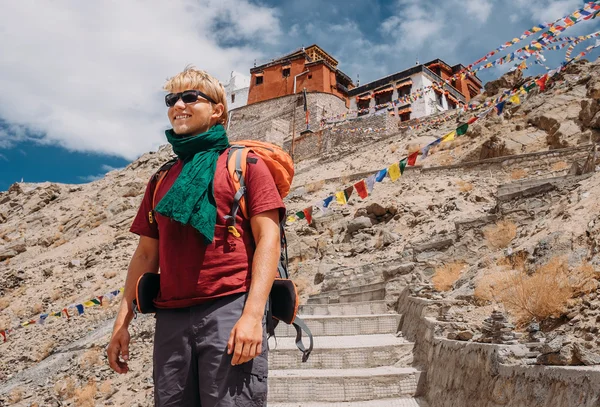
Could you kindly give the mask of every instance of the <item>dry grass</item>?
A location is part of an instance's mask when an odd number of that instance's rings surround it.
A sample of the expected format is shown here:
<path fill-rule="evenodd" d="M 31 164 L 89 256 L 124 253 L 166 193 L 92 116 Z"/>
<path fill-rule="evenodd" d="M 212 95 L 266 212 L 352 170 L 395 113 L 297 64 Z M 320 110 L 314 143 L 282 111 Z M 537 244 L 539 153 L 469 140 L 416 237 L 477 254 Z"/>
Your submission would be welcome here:
<path fill-rule="evenodd" d="M 569 164 L 568 163 L 564 161 L 554 163 L 551 167 L 552 171 L 560 171 L 568 168 L 569 166 Z"/>
<path fill-rule="evenodd" d="M 473 184 L 465 181 L 460 180 L 456 182 L 456 184 L 460 192 L 468 192 L 472 190 L 473 188 Z"/>
<path fill-rule="evenodd" d="M 435 273 L 432 278 L 432 282 L 434 286 L 437 291 L 447 291 L 451 289 L 453 285 L 459 278 L 463 271 L 465 267 L 465 263 L 461 262 L 454 262 L 452 263 L 446 264 L 440 267 L 436 268 Z"/>
<path fill-rule="evenodd" d="M 313 193 L 318 191 L 322 189 L 325 184 L 325 181 L 323 180 L 308 184 L 305 187 L 306 192 L 309 193 Z"/>
<path fill-rule="evenodd" d="M 62 291 L 59 289 L 55 289 L 51 292 L 50 297 L 52 301 L 56 301 L 62 297 Z"/>
<path fill-rule="evenodd" d="M 117 273 L 116 271 L 107 271 L 103 273 L 104 278 L 108 279 L 112 279 L 112 278 L 116 277 Z"/>
<path fill-rule="evenodd" d="M 12 390 L 9 395 L 9 401 L 11 404 L 15 404 L 21 401 L 23 397 L 23 390 L 20 388 L 16 388 Z"/>
<path fill-rule="evenodd" d="M 513 180 L 518 180 L 524 178 L 528 173 L 529 172 L 523 169 L 516 169 L 511 172 L 510 177 Z"/>
<path fill-rule="evenodd" d="M 106 379 L 99 387 L 99 392 L 102 394 L 106 395 L 110 395 L 113 389 L 112 382 L 110 379 Z"/>
<path fill-rule="evenodd" d="M 523 270 L 518 269 L 506 270 L 498 270 L 483 277 L 476 283 L 475 294 L 476 298 L 501 303 L 516 319 L 517 323 L 523 326 L 535 319 L 543 321 L 551 317 L 559 317 L 564 313 L 570 300 L 595 290 L 598 286 L 597 276 L 592 266 L 587 262 L 570 271 L 566 258 L 554 257 L 546 264 L 540 267 L 533 274 L 528 274 Z"/>
<path fill-rule="evenodd" d="M 65 380 L 56 382 L 54 386 L 54 390 L 58 397 L 63 400 L 67 400 L 73 397 L 75 393 L 76 383 L 72 377 L 67 377 Z"/>
<path fill-rule="evenodd" d="M 84 353 L 80 358 L 79 361 L 80 368 L 85 370 L 94 366 L 98 366 L 102 364 L 102 361 L 100 355 L 101 353 L 99 348 L 92 348 Z"/>
<path fill-rule="evenodd" d="M 5 309 L 10 305 L 10 301 L 6 298 L 2 297 L 4 298 L 0 298 L 0 311 L 4 310 Z"/>
<path fill-rule="evenodd" d="M 50 341 L 44 342 L 38 349 L 35 355 L 35 361 L 40 362 L 48 357 L 53 353 L 56 346 L 55 342 L 51 340 Z"/>
<path fill-rule="evenodd" d="M 484 229 L 484 235 L 490 247 L 497 249 L 507 247 L 510 243 L 516 236 L 517 229 L 515 223 L 510 221 L 500 221 L 495 225 L 489 226 Z"/>
<path fill-rule="evenodd" d="M 43 304 L 39 303 L 37 303 L 32 306 L 32 313 L 35 314 L 40 314 L 43 312 L 44 308 Z"/>
<path fill-rule="evenodd" d="M 397 151 L 398 147 L 396 144 L 393 144 L 389 146 L 390 151 L 391 153 L 395 153 Z"/>
<path fill-rule="evenodd" d="M 76 404 L 79 407 L 95 407 L 94 399 L 98 391 L 97 386 L 94 380 L 90 379 L 87 385 L 79 389 L 75 390 L 75 394 Z"/>

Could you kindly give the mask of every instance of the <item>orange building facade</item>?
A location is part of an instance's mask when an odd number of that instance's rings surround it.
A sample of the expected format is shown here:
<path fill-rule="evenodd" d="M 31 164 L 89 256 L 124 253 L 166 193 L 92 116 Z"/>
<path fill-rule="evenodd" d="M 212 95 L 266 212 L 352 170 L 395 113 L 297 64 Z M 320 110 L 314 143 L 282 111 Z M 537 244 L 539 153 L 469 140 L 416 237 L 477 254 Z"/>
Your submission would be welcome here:
<path fill-rule="evenodd" d="M 333 94 L 344 100 L 348 108 L 348 91 L 354 88 L 354 85 L 349 77 L 337 68 L 339 62 L 316 45 L 312 45 L 257 67 L 250 69 L 251 77 L 248 98 L 248 104 L 255 103 L 279 97 L 302 92 L 305 88 L 309 92 L 321 92 Z"/>
<path fill-rule="evenodd" d="M 474 74 L 470 74 L 462 80 L 460 76 L 456 79 L 451 79 L 450 84 L 464 96 L 467 102 L 472 98 L 478 95 L 482 87 L 482 81 Z M 423 65 L 445 80 L 447 80 L 457 73 L 462 71 L 465 68 L 461 63 L 452 67 L 450 66 L 440 59 L 437 59 Z"/>

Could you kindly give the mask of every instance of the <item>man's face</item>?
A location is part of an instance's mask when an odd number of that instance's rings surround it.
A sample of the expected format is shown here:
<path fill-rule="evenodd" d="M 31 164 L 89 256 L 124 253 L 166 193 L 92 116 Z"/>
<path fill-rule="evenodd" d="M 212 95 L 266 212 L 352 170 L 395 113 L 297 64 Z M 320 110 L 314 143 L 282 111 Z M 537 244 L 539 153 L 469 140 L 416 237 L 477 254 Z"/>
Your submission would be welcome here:
<path fill-rule="evenodd" d="M 197 101 L 185 104 L 180 98 L 174 106 L 168 108 L 168 116 L 175 133 L 181 135 L 185 134 L 194 135 L 206 132 L 210 127 L 216 123 L 216 118 L 213 105 L 208 101 L 202 97 L 198 97 Z M 173 93 L 183 92 L 188 89 L 176 89 Z"/>

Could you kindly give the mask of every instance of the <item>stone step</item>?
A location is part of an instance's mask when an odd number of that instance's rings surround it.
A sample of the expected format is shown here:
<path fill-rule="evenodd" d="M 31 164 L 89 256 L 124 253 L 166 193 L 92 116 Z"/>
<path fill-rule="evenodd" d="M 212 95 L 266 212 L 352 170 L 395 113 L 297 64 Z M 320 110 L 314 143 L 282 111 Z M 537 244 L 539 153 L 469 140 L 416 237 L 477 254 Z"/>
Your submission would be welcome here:
<path fill-rule="evenodd" d="M 403 368 L 387 366 L 373 368 L 345 369 L 269 370 L 269 389 L 268 398 L 270 406 L 272 402 L 347 402 L 364 401 L 415 396 L 418 392 L 419 383 L 421 372 L 413 368 Z"/>
<path fill-rule="evenodd" d="M 269 369 L 333 369 L 356 368 L 367 368 L 394 365 L 398 367 L 408 367 L 412 364 L 414 344 L 392 334 L 339 336 L 334 337 L 324 336 L 314 338 L 314 348 L 307 362 L 301 363 L 302 354 L 295 345 L 295 338 L 287 337 L 269 340 Z"/>
<path fill-rule="evenodd" d="M 368 301 L 366 302 L 352 302 L 333 304 L 308 304 L 300 305 L 298 313 L 301 315 L 350 315 L 373 314 L 382 314 L 388 312 L 386 301 Z"/>
<path fill-rule="evenodd" d="M 386 285 L 386 282 L 382 281 L 380 282 L 352 287 L 348 287 L 335 290 L 326 291 L 316 294 L 310 295 L 309 298 L 334 297 L 347 294 L 359 293 L 363 291 L 369 291 L 381 289 L 384 289 Z"/>
<path fill-rule="evenodd" d="M 369 289 L 365 288 L 365 290 L 358 292 L 346 292 L 348 293 L 332 292 L 324 293 L 317 297 L 309 297 L 306 304 L 328 304 L 341 303 L 364 302 L 376 301 L 385 299 L 386 292 L 386 288 L 381 288 Z"/>
<path fill-rule="evenodd" d="M 426 407 L 427 405 L 424 400 L 410 397 L 411 398 L 404 398 L 382 399 L 366 401 L 346 402 L 304 402 L 300 403 L 296 402 L 280 403 L 269 403 L 269 407 Z"/>
<path fill-rule="evenodd" d="M 351 315 L 347 316 L 313 315 L 300 316 L 305 322 L 314 336 L 327 336 L 360 335 L 383 334 L 389 333 L 396 334 L 402 316 L 398 314 L 370 314 L 368 315 Z M 296 336 L 296 332 L 293 326 L 283 323 L 279 323 L 275 331 L 276 337 L 285 337 Z"/>

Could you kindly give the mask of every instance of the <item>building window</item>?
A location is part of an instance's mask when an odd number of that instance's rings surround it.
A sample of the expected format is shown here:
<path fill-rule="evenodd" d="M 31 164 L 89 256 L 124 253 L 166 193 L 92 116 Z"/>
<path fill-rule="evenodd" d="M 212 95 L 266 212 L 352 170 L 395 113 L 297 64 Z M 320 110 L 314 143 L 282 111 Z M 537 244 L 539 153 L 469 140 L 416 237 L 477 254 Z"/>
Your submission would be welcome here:
<path fill-rule="evenodd" d="M 357 104 L 357 108 L 360 110 L 366 109 L 366 111 L 360 112 L 358 114 L 359 116 L 364 115 L 369 113 L 368 108 L 369 110 L 370 103 L 370 99 L 365 99 L 367 100 L 359 100 Z"/>
<path fill-rule="evenodd" d="M 259 85 L 263 83 L 263 76 L 261 75 L 262 76 L 257 76 L 255 82 L 256 85 Z"/>
<path fill-rule="evenodd" d="M 452 101 L 449 98 L 448 103 L 448 108 L 449 110 L 453 110 L 456 109 L 457 105 Z"/>
<path fill-rule="evenodd" d="M 392 91 L 387 91 L 389 92 L 383 92 L 375 95 L 375 103 L 376 105 L 380 105 L 388 103 L 392 101 Z"/>
<path fill-rule="evenodd" d="M 407 96 L 411 94 L 412 86 L 405 86 L 398 89 L 398 95 L 399 99 L 401 97 Z"/>
<path fill-rule="evenodd" d="M 235 103 L 235 94 L 231 94 L 231 103 Z"/>
<path fill-rule="evenodd" d="M 284 77 L 289 77 L 290 75 L 290 68 L 284 68 L 282 71 L 283 78 Z"/>
<path fill-rule="evenodd" d="M 440 93 L 436 92 L 437 103 L 442 107 L 443 107 L 443 100 L 444 96 L 443 93 Z"/>
<path fill-rule="evenodd" d="M 308 75 L 308 79 L 312 79 L 312 73 L 309 73 Z"/>
<path fill-rule="evenodd" d="M 401 122 L 409 121 L 411 113 L 409 112 L 399 115 L 401 116 L 400 117 Z"/>

